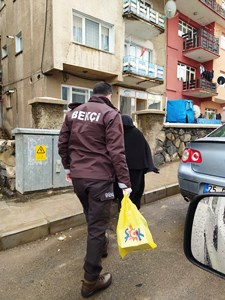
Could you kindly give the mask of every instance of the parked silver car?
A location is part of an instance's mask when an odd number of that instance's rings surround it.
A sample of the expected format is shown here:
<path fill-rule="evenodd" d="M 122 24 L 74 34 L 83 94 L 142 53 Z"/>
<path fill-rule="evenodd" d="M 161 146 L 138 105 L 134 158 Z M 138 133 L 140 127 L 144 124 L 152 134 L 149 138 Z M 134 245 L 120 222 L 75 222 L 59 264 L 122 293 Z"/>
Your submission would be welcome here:
<path fill-rule="evenodd" d="M 185 200 L 189 201 L 193 199 L 194 196 L 198 194 L 220 192 L 225 192 L 225 124 L 219 127 L 203 138 L 198 139 L 195 141 L 189 142 L 183 153 L 179 166 L 178 171 L 178 180 L 181 193 Z"/>

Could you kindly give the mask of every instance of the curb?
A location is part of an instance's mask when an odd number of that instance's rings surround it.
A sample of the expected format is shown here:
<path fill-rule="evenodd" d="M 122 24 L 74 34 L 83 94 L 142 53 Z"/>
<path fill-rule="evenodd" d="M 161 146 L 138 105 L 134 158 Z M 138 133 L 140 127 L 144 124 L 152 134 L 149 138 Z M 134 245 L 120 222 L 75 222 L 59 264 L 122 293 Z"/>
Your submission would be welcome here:
<path fill-rule="evenodd" d="M 43 219 L 38 221 L 33 224 L 28 225 L 27 228 L 20 229 L 7 232 L 0 232 L 0 251 L 8 249 L 27 243 L 46 237 L 49 235 L 66 230 L 73 227 L 79 226 L 85 224 L 85 218 L 83 213 L 79 214 L 60 217 L 58 219 L 49 221 Z M 166 197 L 168 197 L 179 193 L 179 184 L 171 184 L 145 193 L 142 198 L 142 205 L 148 204 Z M 118 214 L 117 205 L 112 208 L 112 216 Z"/>
<path fill-rule="evenodd" d="M 176 184 L 172 184 L 167 186 L 164 186 L 160 188 L 152 190 L 144 194 L 143 198 L 143 204 L 148 204 L 155 201 L 180 193 L 179 186 L 177 182 Z"/>

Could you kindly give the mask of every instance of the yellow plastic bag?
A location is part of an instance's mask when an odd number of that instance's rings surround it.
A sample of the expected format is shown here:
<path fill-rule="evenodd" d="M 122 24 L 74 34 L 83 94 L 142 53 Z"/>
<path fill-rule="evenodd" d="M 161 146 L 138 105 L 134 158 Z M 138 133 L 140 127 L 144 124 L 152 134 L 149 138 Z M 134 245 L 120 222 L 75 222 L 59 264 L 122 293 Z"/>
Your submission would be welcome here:
<path fill-rule="evenodd" d="M 117 238 L 119 253 L 122 258 L 128 253 L 131 252 L 144 250 L 148 250 L 156 248 L 158 246 L 154 242 L 146 220 L 139 211 L 136 206 L 129 198 L 127 195 L 124 195 L 121 205 L 117 227 Z"/>

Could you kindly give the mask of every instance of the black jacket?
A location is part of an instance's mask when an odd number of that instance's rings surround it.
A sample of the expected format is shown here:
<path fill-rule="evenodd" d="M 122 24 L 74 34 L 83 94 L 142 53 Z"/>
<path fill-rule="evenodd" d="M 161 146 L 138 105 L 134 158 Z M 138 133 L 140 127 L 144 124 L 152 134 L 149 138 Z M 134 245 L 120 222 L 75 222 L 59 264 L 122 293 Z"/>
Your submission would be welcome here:
<path fill-rule="evenodd" d="M 122 119 L 124 130 L 125 151 L 127 164 L 129 169 L 138 170 L 144 170 L 145 173 L 153 171 L 154 172 L 158 173 L 158 169 L 155 166 L 153 162 L 151 151 L 149 145 L 144 136 L 140 130 L 134 126 L 133 122 L 130 116 L 126 115 L 122 115 Z"/>

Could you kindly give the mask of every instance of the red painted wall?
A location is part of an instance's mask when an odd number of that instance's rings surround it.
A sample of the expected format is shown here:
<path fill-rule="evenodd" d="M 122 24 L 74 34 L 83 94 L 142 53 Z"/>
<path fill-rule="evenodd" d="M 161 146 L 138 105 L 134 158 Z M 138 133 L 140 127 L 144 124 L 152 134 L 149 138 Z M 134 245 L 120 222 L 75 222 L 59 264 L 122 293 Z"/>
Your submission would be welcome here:
<path fill-rule="evenodd" d="M 171 19 L 167 19 L 167 49 L 166 54 L 167 52 L 166 73 L 166 91 L 167 99 L 170 100 L 183 99 L 187 99 L 187 97 L 182 95 L 182 81 L 177 79 L 177 66 L 178 62 L 183 63 L 186 65 L 196 68 L 196 78 L 200 78 L 200 67 L 201 63 L 198 62 L 183 56 L 183 40 L 178 34 L 179 18 L 185 22 L 196 28 L 199 28 L 199 25 L 192 21 L 190 19 L 179 13 L 179 15 Z M 208 102 L 211 98 L 200 99 L 192 97 L 188 97 L 188 99 L 193 100 L 194 104 L 200 105 L 201 102 L 207 100 Z M 210 62 L 203 63 L 204 67 L 208 70 L 212 70 L 213 61 L 208 61 Z M 212 30 L 209 31 L 213 34 Z M 209 30 L 209 28 L 206 29 Z"/>

